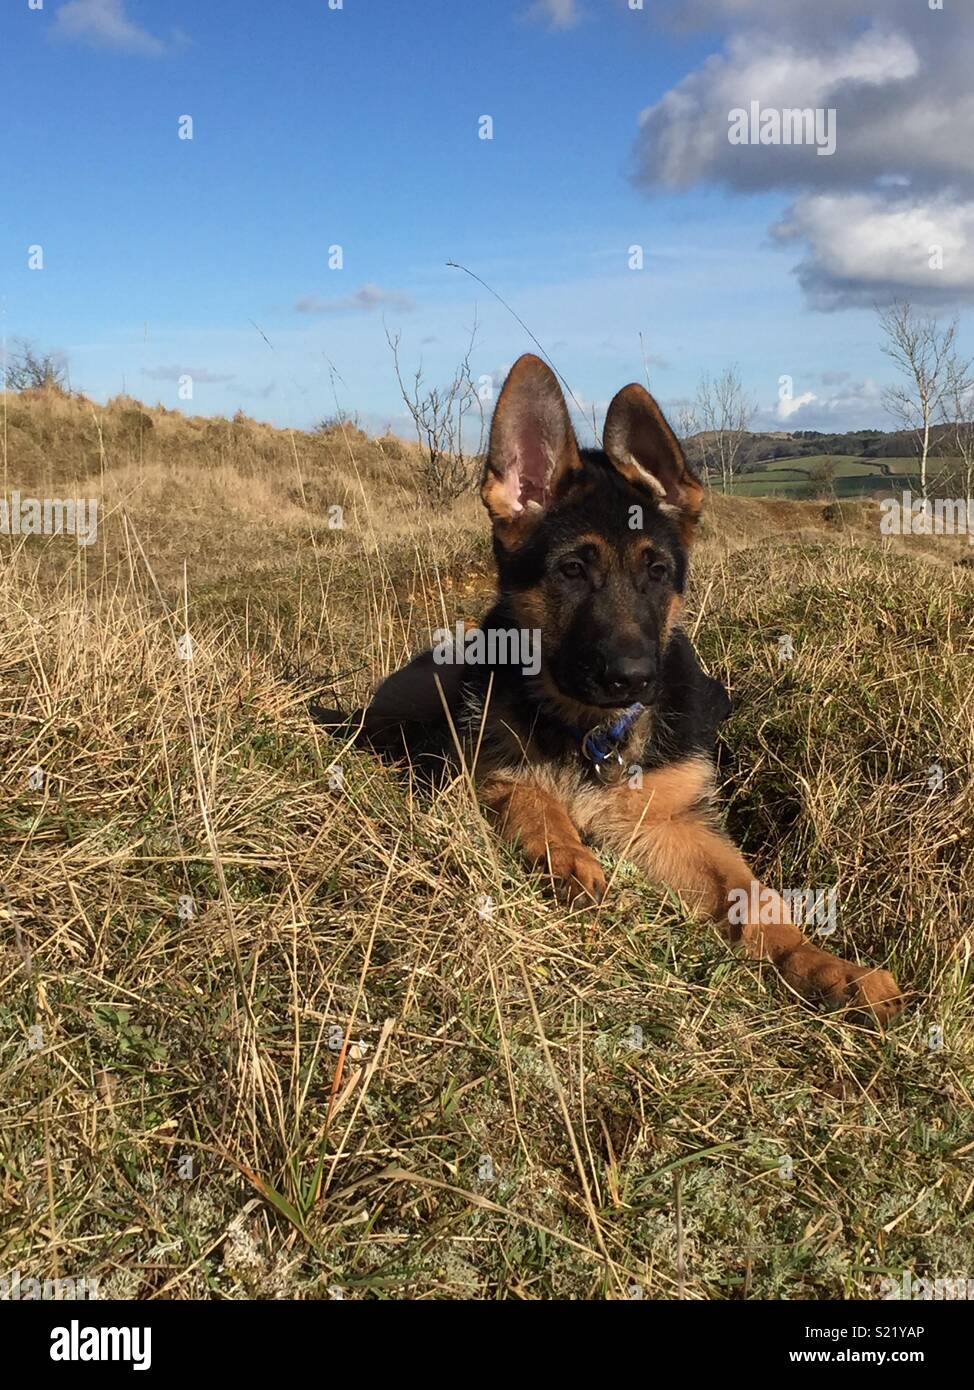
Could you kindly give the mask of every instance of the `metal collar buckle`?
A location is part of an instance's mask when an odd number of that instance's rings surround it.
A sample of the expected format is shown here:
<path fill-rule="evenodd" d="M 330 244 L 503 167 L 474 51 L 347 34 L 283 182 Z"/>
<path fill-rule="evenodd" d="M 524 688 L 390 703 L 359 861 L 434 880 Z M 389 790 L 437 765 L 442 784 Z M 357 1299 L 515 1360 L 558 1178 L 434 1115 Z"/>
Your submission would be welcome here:
<path fill-rule="evenodd" d="M 591 763 L 593 773 L 598 781 L 604 785 L 615 785 L 621 781 L 625 773 L 625 765 L 618 748 L 613 748 L 603 755 L 597 753 L 590 744 L 591 732 L 584 737 L 581 744 L 582 755 Z"/>

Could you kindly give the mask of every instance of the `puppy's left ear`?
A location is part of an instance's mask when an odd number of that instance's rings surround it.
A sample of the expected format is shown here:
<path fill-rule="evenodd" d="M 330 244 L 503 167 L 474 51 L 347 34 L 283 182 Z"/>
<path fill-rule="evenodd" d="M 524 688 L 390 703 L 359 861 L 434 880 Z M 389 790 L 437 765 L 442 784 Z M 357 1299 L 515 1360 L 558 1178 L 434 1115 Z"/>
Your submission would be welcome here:
<path fill-rule="evenodd" d="M 631 383 L 620 390 L 609 404 L 603 432 L 603 448 L 618 471 L 632 483 L 651 492 L 662 511 L 673 516 L 684 544 L 689 545 L 693 538 L 702 507 L 704 495 L 703 487 L 687 465 L 680 443 L 653 397 L 639 383 Z"/>

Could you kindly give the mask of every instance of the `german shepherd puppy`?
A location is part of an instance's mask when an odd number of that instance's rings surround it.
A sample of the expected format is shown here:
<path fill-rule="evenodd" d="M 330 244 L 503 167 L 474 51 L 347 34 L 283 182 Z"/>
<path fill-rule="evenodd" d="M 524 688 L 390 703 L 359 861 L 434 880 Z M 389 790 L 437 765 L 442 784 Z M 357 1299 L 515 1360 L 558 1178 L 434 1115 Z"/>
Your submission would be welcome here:
<path fill-rule="evenodd" d="M 602 450 L 579 449 L 558 380 L 543 361 L 528 353 L 510 371 L 494 411 L 481 494 L 492 522 L 499 597 L 478 630 L 479 654 L 429 650 L 381 684 L 367 710 L 354 717 L 358 742 L 422 765 L 436 759 L 457 768 L 461 754 L 473 775 L 480 801 L 502 837 L 514 844 L 570 904 L 599 902 L 607 880 L 588 843 L 603 845 L 635 862 L 651 880 L 677 890 L 692 911 L 708 915 L 749 957 L 769 959 L 795 989 L 884 1022 L 896 1012 L 902 999 L 890 973 L 845 961 L 805 939 L 778 893 L 763 888 L 715 819 L 715 729 L 731 708 L 724 687 L 705 675 L 679 622 L 688 561 L 705 494 L 655 400 L 638 383 L 625 386 L 608 406 Z M 537 644 L 530 662 L 511 662 L 512 637 Z"/>

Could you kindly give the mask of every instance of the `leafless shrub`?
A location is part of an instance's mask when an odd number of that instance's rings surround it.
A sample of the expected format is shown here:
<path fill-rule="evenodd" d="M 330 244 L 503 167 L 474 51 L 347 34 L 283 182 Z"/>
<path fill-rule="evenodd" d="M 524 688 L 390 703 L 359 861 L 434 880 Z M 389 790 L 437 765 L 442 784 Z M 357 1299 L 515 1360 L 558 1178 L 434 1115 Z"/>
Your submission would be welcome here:
<path fill-rule="evenodd" d="M 820 493 L 824 492 L 827 495 L 834 496 L 834 482 L 836 475 L 836 460 L 830 456 L 826 456 L 810 465 L 808 471 L 809 482 L 817 486 Z"/>
<path fill-rule="evenodd" d="M 361 432 L 360 419 L 358 412 L 351 414 L 339 409 L 335 414 L 321 418 L 313 427 L 313 432 L 320 434 L 329 434 L 346 428 L 350 428 Z"/>
<path fill-rule="evenodd" d="M 18 392 L 30 389 L 52 389 L 63 392 L 68 391 L 66 362 L 63 355 L 51 352 L 42 352 L 27 341 L 18 340 L 6 356 L 3 366 L 3 372 L 6 389 Z"/>
<path fill-rule="evenodd" d="M 685 455 L 690 465 L 709 488 L 710 478 L 704 455 L 704 451 L 698 438 L 700 427 L 695 401 L 681 400 L 676 405 L 675 412 L 676 432 L 683 446 Z"/>
<path fill-rule="evenodd" d="M 421 473 L 424 492 L 433 503 L 451 502 L 471 488 L 476 478 L 483 449 L 485 427 L 482 402 L 471 375 L 470 359 L 476 339 L 477 325 L 475 320 L 465 353 L 448 384 L 440 388 L 427 386 L 421 362 L 408 382 L 404 377 L 400 359 L 400 335 L 386 332 L 401 395 L 415 428 L 422 455 Z M 477 441 L 472 449 L 468 447 L 471 428 Z"/>

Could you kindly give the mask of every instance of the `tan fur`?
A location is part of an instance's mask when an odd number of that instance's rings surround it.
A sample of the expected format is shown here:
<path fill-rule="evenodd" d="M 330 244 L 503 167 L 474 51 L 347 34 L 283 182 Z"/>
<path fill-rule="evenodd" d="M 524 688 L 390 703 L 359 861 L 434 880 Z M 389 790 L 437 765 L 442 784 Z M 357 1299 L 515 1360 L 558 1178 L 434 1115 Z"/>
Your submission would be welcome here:
<path fill-rule="evenodd" d="M 482 707 L 483 696 L 467 696 L 463 713 L 467 752 L 481 801 L 502 837 L 519 846 L 529 863 L 544 870 L 568 901 L 600 901 L 606 887 L 605 875 L 583 836 L 633 860 L 651 880 L 677 891 L 691 910 L 715 920 L 726 937 L 753 958 L 771 960 L 790 984 L 806 993 L 819 993 L 836 1006 L 852 1005 L 884 1021 L 897 1011 L 900 992 L 887 972 L 855 966 L 807 942 L 778 894 L 770 894 L 771 921 L 765 921 L 750 892 L 755 883 L 751 869 L 717 822 L 714 810 L 714 769 L 708 757 L 696 755 L 604 785 L 585 758 L 578 731 L 604 728 L 614 711 L 585 705 L 561 692 L 550 673 L 551 657 L 572 634 L 571 607 L 543 582 L 526 591 L 519 585 L 504 597 L 518 626 L 543 634 L 540 673 L 524 677 L 526 700 L 504 695 Z M 552 501 L 589 486 L 557 378 L 541 360 L 527 353 L 513 366 L 498 400 L 481 490 L 500 546 L 507 551 L 522 545 Z M 651 493 L 656 505 L 674 520 L 685 551 L 693 540 L 705 493 L 657 403 L 642 386 L 632 382 L 615 395 L 607 412 L 603 437 L 605 454 L 621 475 Z M 617 582 L 627 565 L 643 572 L 651 545 L 635 536 L 620 548 L 596 531 L 581 530 L 563 543 L 592 550 L 602 569 L 603 600 L 619 642 L 640 636 L 632 585 Z M 396 728 L 396 710 L 419 722 L 438 713 L 422 658 L 383 684 L 373 708 L 371 723 Z M 625 769 L 641 762 L 651 741 L 657 756 L 664 756 L 669 740 L 666 715 L 647 710 L 632 724 L 625 746 L 615 749 Z M 681 601 L 674 592 L 659 630 L 660 660 L 681 617 Z M 613 759 L 602 767 L 606 777 L 621 770 Z M 426 681 L 425 701 L 414 689 Z"/>
<path fill-rule="evenodd" d="M 586 849 L 570 817 L 558 797 L 535 780 L 528 781 L 493 773 L 483 781 L 478 788 L 481 801 L 496 820 L 499 833 L 507 840 L 516 844 L 529 863 L 546 869 L 559 895 L 572 902 L 582 898 L 599 901 L 605 891 L 606 883 L 601 867 L 590 851 Z"/>
<path fill-rule="evenodd" d="M 674 594 L 666 618 L 666 622 L 661 637 L 661 649 L 665 649 L 673 635 L 674 631 L 681 621 L 683 609 L 682 597 L 678 594 Z"/>
<path fill-rule="evenodd" d="M 778 922 L 768 924 L 754 919 L 749 907 L 743 922 L 729 922 L 729 895 L 735 888 L 750 894 L 755 875 L 731 841 L 716 825 L 714 809 L 714 768 L 702 755 L 643 774 L 642 787 L 604 787 L 590 780 L 582 767 L 528 762 L 486 775 L 479 792 L 486 806 L 494 813 L 501 836 L 518 844 L 532 864 L 546 866 L 560 893 L 570 901 L 601 901 L 606 885 L 600 866 L 581 839 L 583 835 L 633 861 L 651 880 L 675 890 L 693 912 L 716 920 L 724 936 L 751 958 L 770 960 L 793 987 L 805 994 L 820 994 L 835 1007 L 850 1006 L 884 1022 L 896 1012 L 902 999 L 894 979 L 886 971 L 853 965 L 807 941 L 790 919 L 786 904 L 776 894 Z"/>

